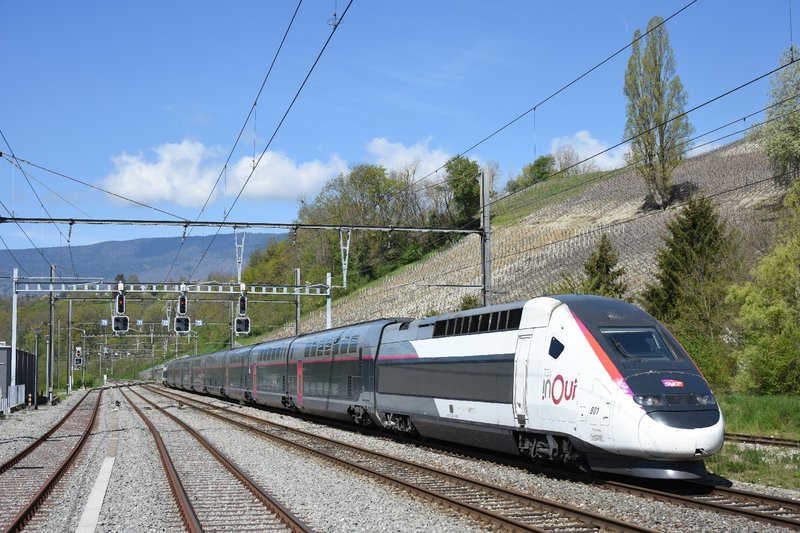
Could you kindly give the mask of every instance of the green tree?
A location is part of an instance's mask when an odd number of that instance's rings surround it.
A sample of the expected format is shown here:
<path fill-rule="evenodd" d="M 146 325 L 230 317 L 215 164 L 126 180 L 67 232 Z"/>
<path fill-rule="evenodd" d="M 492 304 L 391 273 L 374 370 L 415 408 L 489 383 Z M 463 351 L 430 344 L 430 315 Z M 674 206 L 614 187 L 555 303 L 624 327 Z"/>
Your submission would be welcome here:
<path fill-rule="evenodd" d="M 668 34 L 661 17 L 656 16 L 649 21 L 643 54 L 640 48 L 641 33 L 637 29 L 634 34 L 634 41 L 624 80 L 624 93 L 628 100 L 626 111 L 625 138 L 632 138 L 627 161 L 634 166 L 644 179 L 650 196 L 657 206 L 664 208 L 670 203 L 672 191 L 671 174 L 678 164 L 693 129 L 686 116 L 679 116 L 684 112 L 687 96 L 680 79 L 675 72 L 675 61 Z"/>
<path fill-rule="evenodd" d="M 800 71 L 799 52 L 792 47 L 782 57 L 781 64 L 787 66 L 773 75 L 770 105 L 766 112 L 766 123 L 757 134 L 762 140 L 764 148 L 774 172 L 777 182 L 785 186 L 800 175 L 800 97 Z"/>
<path fill-rule="evenodd" d="M 537 158 L 535 161 L 524 166 L 521 174 L 514 179 L 509 181 L 506 186 L 507 191 L 512 193 L 544 180 L 551 176 L 555 173 L 555 157 L 551 155 L 545 155 Z"/>
<path fill-rule="evenodd" d="M 476 162 L 461 155 L 449 160 L 445 167 L 447 173 L 446 182 L 452 196 L 452 218 L 454 225 L 459 226 L 467 225 L 475 221 L 480 208 L 480 168 Z"/>
<path fill-rule="evenodd" d="M 555 294 L 591 294 L 623 299 L 627 289 L 627 285 L 622 279 L 625 272 L 624 268 L 618 266 L 618 255 L 608 235 L 604 232 L 597 247 L 583 265 L 583 276 L 579 280 L 565 274 L 561 280 L 552 286 L 548 292 Z"/>
<path fill-rule="evenodd" d="M 681 312 L 680 306 L 681 300 L 690 297 L 695 285 L 704 283 L 719 275 L 724 263 L 722 259 L 730 256 L 733 251 L 733 236 L 709 199 L 705 198 L 691 198 L 683 209 L 667 226 L 667 233 L 664 237 L 664 246 L 656 254 L 657 269 L 655 282 L 647 285 L 641 297 L 646 310 L 658 319 L 666 321 L 674 320 Z"/>
<path fill-rule="evenodd" d="M 739 381 L 741 389 L 767 394 L 800 394 L 800 321 L 800 268 L 800 235 L 796 232 L 800 221 L 800 183 L 796 181 L 783 201 L 787 214 L 778 243 L 770 253 L 761 259 L 752 272 L 752 280 L 732 287 L 728 299 L 739 305 L 737 323 L 741 329 L 741 344 L 738 354 L 742 371 Z"/>
<path fill-rule="evenodd" d="M 598 247 L 590 256 L 584 265 L 585 280 L 583 284 L 583 293 L 619 298 L 623 298 L 628 286 L 622 279 L 625 271 L 623 267 L 618 266 L 618 255 L 608 235 L 603 233 Z"/>
<path fill-rule="evenodd" d="M 720 217 L 711 201 L 706 198 L 692 198 L 675 219 L 668 224 L 663 247 L 656 254 L 657 267 L 656 281 L 647 286 L 640 297 L 645 309 L 660 320 L 667 322 L 686 349 L 690 352 L 712 386 L 725 390 L 729 388 L 735 367 L 735 360 L 728 342 L 728 327 L 732 320 L 734 309 L 725 299 L 728 288 L 739 276 L 740 264 L 736 237 Z"/>

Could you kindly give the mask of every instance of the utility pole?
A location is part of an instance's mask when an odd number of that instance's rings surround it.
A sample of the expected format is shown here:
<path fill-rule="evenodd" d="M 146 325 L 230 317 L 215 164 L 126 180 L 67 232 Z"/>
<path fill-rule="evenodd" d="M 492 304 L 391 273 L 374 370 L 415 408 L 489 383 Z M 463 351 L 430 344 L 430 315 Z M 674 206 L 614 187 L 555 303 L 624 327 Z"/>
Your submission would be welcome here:
<path fill-rule="evenodd" d="M 12 294 L 12 319 L 11 342 L 10 377 L 8 390 L 9 392 L 6 404 L 6 408 L 3 414 L 7 416 L 11 414 L 11 405 L 10 396 L 16 389 L 16 362 L 17 340 L 17 309 L 18 299 L 16 283 L 18 278 L 18 268 L 13 268 L 13 278 L 14 284 Z"/>
<path fill-rule="evenodd" d="M 332 276 L 329 271 L 326 276 L 327 293 L 326 302 L 326 329 L 331 329 L 332 325 L 331 314 L 331 303 L 332 305 L 331 290 Z"/>
<path fill-rule="evenodd" d="M 489 197 L 489 193 L 491 188 L 486 182 L 485 172 L 480 171 L 481 197 L 481 225 L 482 233 L 480 234 L 481 244 L 482 276 L 482 302 L 483 306 L 490 305 L 491 281 L 490 235 L 490 212 L 489 208 L 490 204 Z"/>
<path fill-rule="evenodd" d="M 300 296 L 299 291 L 295 296 L 296 315 L 295 318 L 295 335 L 298 336 L 300 335 Z M 300 271 L 299 267 L 294 269 L 295 277 L 295 286 L 299 287 L 300 283 Z"/>
<path fill-rule="evenodd" d="M 52 403 L 53 397 L 53 367 L 54 329 L 55 307 L 55 294 L 52 290 L 49 292 L 50 296 L 49 317 L 49 336 L 47 360 L 47 391 L 48 403 Z M 51 289 L 54 283 L 55 273 L 55 265 L 50 265 L 50 273 Z"/>
<path fill-rule="evenodd" d="M 73 361 L 74 345 L 71 334 L 72 328 L 72 301 L 71 297 L 68 301 L 68 323 L 67 327 L 68 339 L 68 366 L 67 389 L 68 396 L 72 392 L 73 380 Z"/>
<path fill-rule="evenodd" d="M 38 396 L 39 396 L 37 388 L 38 386 L 38 372 L 39 340 L 39 336 L 41 332 L 39 328 L 34 328 L 35 338 L 34 377 L 33 388 L 34 396 L 33 401 L 34 409 L 38 411 Z"/>

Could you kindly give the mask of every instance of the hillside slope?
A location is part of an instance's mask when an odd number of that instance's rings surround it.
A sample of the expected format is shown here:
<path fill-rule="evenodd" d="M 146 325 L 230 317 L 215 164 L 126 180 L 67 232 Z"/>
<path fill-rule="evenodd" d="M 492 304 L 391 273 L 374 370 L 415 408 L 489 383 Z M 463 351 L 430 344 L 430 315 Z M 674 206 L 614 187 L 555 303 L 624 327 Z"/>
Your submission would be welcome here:
<path fill-rule="evenodd" d="M 630 169 L 591 184 L 578 192 L 566 193 L 561 198 L 527 206 L 529 214 L 513 225 L 491 229 L 491 265 L 492 303 L 508 302 L 541 295 L 564 274 L 580 274 L 583 263 L 599 241 L 602 232 L 608 233 L 617 249 L 632 295 L 640 292 L 653 275 L 655 253 L 661 245 L 666 225 L 681 209 L 680 205 L 661 211 L 641 211 L 646 191 L 640 176 Z M 747 257 L 758 257 L 771 240 L 770 206 L 775 204 L 783 192 L 773 183 L 765 156 L 758 146 L 743 140 L 686 160 L 673 175 L 674 184 L 712 198 L 724 219 L 740 233 Z M 385 316 L 419 317 L 433 311 L 443 312 L 455 309 L 465 294 L 480 294 L 478 289 L 452 287 L 456 285 L 475 285 L 480 283 L 480 249 L 478 236 L 471 236 L 398 274 L 390 276 L 334 304 L 331 316 L 334 326 Z M 302 332 L 325 328 L 325 310 L 303 318 Z M 278 337 L 294 334 L 293 323 L 274 335 Z M 503 204 L 501 200 L 493 209 L 499 210 Z"/>

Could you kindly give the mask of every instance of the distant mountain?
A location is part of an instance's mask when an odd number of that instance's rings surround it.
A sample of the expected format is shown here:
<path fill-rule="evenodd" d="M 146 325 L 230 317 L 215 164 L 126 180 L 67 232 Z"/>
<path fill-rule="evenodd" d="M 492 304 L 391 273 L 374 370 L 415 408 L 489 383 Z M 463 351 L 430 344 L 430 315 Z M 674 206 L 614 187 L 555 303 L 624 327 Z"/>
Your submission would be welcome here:
<path fill-rule="evenodd" d="M 14 267 L 19 268 L 19 275 L 27 277 L 49 276 L 50 268 L 43 256 L 56 265 L 57 275 L 74 279 L 73 262 L 78 276 L 84 278 L 101 278 L 106 281 L 112 281 L 119 273 L 127 278 L 135 274 L 141 282 L 176 281 L 187 278 L 197 266 L 204 252 L 208 251 L 191 279 L 206 280 L 210 273 L 226 273 L 234 280 L 236 276 L 236 254 L 233 234 L 221 234 L 212 242 L 211 236 L 193 236 L 187 237 L 168 279 L 166 277 L 180 246 L 181 238 L 147 238 L 124 241 L 108 241 L 85 246 L 66 247 L 40 248 L 41 254 L 36 249 L 0 250 L 0 278 L 11 277 Z M 270 240 L 284 240 L 287 234 L 246 233 L 244 245 L 244 266 L 253 252 L 264 248 Z M 1 280 L 0 291 L 6 295 L 11 291 L 11 284 L 6 280 Z"/>

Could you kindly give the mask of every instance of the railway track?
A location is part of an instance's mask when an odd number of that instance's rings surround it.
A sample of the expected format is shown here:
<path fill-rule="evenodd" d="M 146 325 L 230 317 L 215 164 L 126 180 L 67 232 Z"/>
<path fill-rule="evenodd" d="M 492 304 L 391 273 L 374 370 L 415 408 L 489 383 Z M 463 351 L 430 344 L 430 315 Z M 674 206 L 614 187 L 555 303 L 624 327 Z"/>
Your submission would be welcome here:
<path fill-rule="evenodd" d="M 678 490 L 665 491 L 608 480 L 604 485 L 610 489 L 699 509 L 736 516 L 743 516 L 759 522 L 800 531 L 800 501 L 782 498 L 735 489 L 688 482 L 677 484 Z"/>
<path fill-rule="evenodd" d="M 7 532 L 21 530 L 30 520 L 75 460 L 87 441 L 98 415 L 103 391 L 97 390 L 88 393 L 50 430 L 0 467 L 0 484 L 3 488 L 3 494 L 0 500 L 0 527 Z"/>
<path fill-rule="evenodd" d="M 206 414 L 271 440 L 297 448 L 348 469 L 398 487 L 413 494 L 502 528 L 517 531 L 568 531 L 572 532 L 607 531 L 653 531 L 649 529 L 607 517 L 582 509 L 481 482 L 473 479 L 395 458 L 251 416 L 150 387 L 145 387 L 148 391 L 190 406 Z"/>
<path fill-rule="evenodd" d="M 753 444 L 759 444 L 773 446 L 778 446 L 800 448 L 800 440 L 787 439 L 781 438 L 761 436 L 732 433 L 725 433 L 725 440 L 728 441 L 739 442 Z"/>
<path fill-rule="evenodd" d="M 165 410 L 136 392 L 130 391 L 145 405 L 142 409 L 120 388 L 123 396 L 147 425 L 154 439 L 180 514 L 188 531 L 195 532 L 207 530 L 270 531 L 310 531 L 309 527 L 263 490 L 225 456 L 196 431 Z M 175 431 L 175 424 L 181 427 L 182 431 Z"/>

